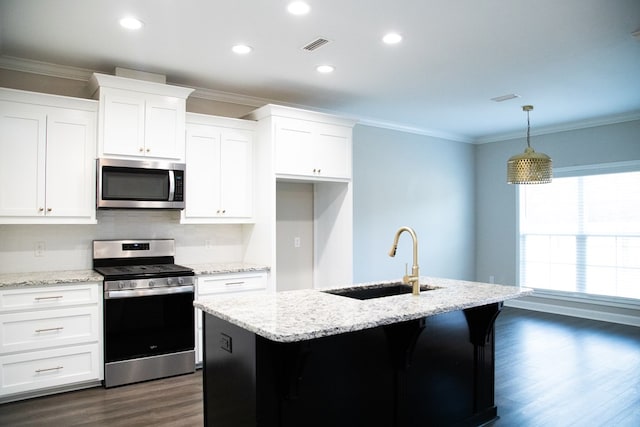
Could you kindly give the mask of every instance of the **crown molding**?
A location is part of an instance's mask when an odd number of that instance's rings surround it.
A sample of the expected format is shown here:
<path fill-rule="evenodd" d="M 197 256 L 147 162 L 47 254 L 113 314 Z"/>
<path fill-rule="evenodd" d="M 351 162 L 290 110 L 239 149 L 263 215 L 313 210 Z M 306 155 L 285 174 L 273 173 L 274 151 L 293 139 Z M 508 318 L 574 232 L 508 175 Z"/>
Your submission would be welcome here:
<path fill-rule="evenodd" d="M 99 71 L 63 65 L 54 64 L 45 62 L 2 55 L 0 55 L 0 68 L 16 71 L 31 73 L 54 77 L 83 81 L 88 81 L 92 74 Z"/>
<path fill-rule="evenodd" d="M 0 55 L 0 68 L 17 71 L 88 82 L 93 73 L 103 73 L 105 70 L 93 70 L 4 55 Z M 430 129 L 412 126 L 400 123 L 347 115 L 352 119 L 363 125 L 416 134 L 452 141 L 476 144 L 482 144 L 520 138 L 524 135 L 522 131 L 512 132 L 476 138 L 472 138 L 462 135 Z M 276 104 L 296 108 L 307 109 L 337 115 L 345 115 L 341 112 L 314 108 L 304 105 L 284 102 L 277 100 L 244 95 L 198 87 L 192 87 L 171 82 L 172 85 L 194 89 L 192 97 L 221 102 L 257 107 L 261 107 L 267 104 Z M 531 135 L 540 135 L 619 123 L 629 121 L 640 120 L 640 111 L 628 113 L 538 128 L 531 132 Z"/>
<path fill-rule="evenodd" d="M 582 129 L 620 123 L 631 121 L 640 120 L 640 111 L 634 111 L 625 113 L 603 117 L 563 123 L 555 125 L 540 127 L 530 132 L 531 136 L 541 135 Z M 482 137 L 475 140 L 475 144 L 480 144 L 496 142 L 526 137 L 526 132 L 522 130 L 520 131 Z"/>
<path fill-rule="evenodd" d="M 375 127 L 427 136 L 451 141 L 467 143 L 475 143 L 474 139 L 458 134 L 424 128 L 416 127 L 394 122 L 383 121 L 374 119 L 362 118 L 358 118 L 358 124 Z"/>
<path fill-rule="evenodd" d="M 221 102 L 244 105 L 255 107 L 260 107 L 267 104 L 282 104 L 282 102 L 270 99 L 243 95 L 222 91 L 205 88 L 189 86 L 194 89 L 194 91 L 191 96 L 202 99 Z M 178 87 L 183 85 L 177 84 Z"/>

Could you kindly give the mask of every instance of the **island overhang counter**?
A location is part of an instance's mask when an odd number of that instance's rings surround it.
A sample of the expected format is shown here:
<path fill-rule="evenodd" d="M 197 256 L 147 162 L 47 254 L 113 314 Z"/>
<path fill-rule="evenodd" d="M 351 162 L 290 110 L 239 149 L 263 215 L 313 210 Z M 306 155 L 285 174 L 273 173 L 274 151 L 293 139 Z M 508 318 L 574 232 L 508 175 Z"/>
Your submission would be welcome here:
<path fill-rule="evenodd" d="M 529 294 L 530 290 L 518 287 L 438 278 L 421 277 L 419 282 L 433 288 L 417 296 L 406 294 L 366 300 L 359 300 L 329 293 L 324 290 L 301 290 L 259 295 L 218 296 L 195 301 L 194 305 L 203 311 L 204 358 L 203 365 L 205 424 L 219 426 L 322 426 L 357 425 L 380 426 L 445 425 L 480 425 L 496 417 L 497 409 L 494 403 L 494 343 L 493 324 L 502 307 L 503 301 Z M 373 284 L 359 284 L 348 287 L 367 287 Z"/>

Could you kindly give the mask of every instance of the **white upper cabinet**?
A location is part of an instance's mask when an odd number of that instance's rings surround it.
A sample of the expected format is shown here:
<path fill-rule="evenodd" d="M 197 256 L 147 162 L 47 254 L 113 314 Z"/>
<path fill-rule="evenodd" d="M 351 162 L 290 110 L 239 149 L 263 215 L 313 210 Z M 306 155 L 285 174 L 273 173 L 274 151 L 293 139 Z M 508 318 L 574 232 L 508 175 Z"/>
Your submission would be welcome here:
<path fill-rule="evenodd" d="M 316 179 L 351 179 L 351 151 L 352 147 L 351 134 L 351 128 L 306 120 L 278 117 L 275 122 L 275 172 L 279 175 L 290 175 L 310 177 Z"/>
<path fill-rule="evenodd" d="M 95 223 L 95 168 L 97 103 L 93 101 L 5 89 L 0 89 L 0 223 Z"/>
<path fill-rule="evenodd" d="M 147 157 L 154 159 L 168 159 L 176 161 L 184 161 L 185 153 L 185 127 L 186 99 L 193 89 L 185 88 L 157 83 L 95 73 L 89 81 L 100 101 L 100 114 L 98 138 L 98 157 L 127 158 Z"/>
<path fill-rule="evenodd" d="M 186 167 L 185 190 L 186 205 L 182 215 L 182 223 L 235 223 L 252 222 L 253 212 L 253 122 L 195 114 L 187 114 Z"/>
<path fill-rule="evenodd" d="M 275 162 L 274 169 L 276 176 L 280 178 L 316 181 L 349 181 L 352 177 L 352 128 L 356 122 L 325 114 L 274 105 L 268 105 L 257 109 L 246 117 L 261 121 L 268 120 L 271 128 L 268 132 L 272 138 Z M 261 138 L 267 137 L 265 133 L 261 133 Z"/>

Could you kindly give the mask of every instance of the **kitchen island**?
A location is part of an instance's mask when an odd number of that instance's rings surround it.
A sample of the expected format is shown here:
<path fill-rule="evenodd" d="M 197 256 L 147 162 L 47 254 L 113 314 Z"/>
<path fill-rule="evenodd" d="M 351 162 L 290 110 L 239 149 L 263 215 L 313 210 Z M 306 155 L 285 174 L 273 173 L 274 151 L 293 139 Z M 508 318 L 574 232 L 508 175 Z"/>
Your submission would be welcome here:
<path fill-rule="evenodd" d="M 424 277 L 419 282 L 431 288 L 416 296 L 408 294 L 361 300 L 317 290 L 289 291 L 266 295 L 226 296 L 197 300 L 194 305 L 203 311 L 205 356 L 203 364 L 205 424 L 219 426 L 356 426 L 481 425 L 496 417 L 497 409 L 494 403 L 494 343 L 493 324 L 502 307 L 503 301 L 529 294 L 529 290 L 516 287 Z M 353 287 L 366 288 L 373 284 L 360 284 Z"/>

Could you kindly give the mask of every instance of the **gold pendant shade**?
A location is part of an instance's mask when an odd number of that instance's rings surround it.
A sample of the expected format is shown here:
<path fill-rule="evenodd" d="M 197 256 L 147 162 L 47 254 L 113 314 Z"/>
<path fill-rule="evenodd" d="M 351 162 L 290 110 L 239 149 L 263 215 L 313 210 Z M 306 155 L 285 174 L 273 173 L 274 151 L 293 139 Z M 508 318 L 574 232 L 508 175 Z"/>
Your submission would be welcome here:
<path fill-rule="evenodd" d="M 527 147 L 524 153 L 510 157 L 507 163 L 507 182 L 510 184 L 539 184 L 550 183 L 552 180 L 552 159 L 547 155 L 543 153 L 536 153 L 534 149 L 530 147 L 530 132 L 529 113 L 534 106 L 526 105 L 522 107 L 527 113 Z"/>

